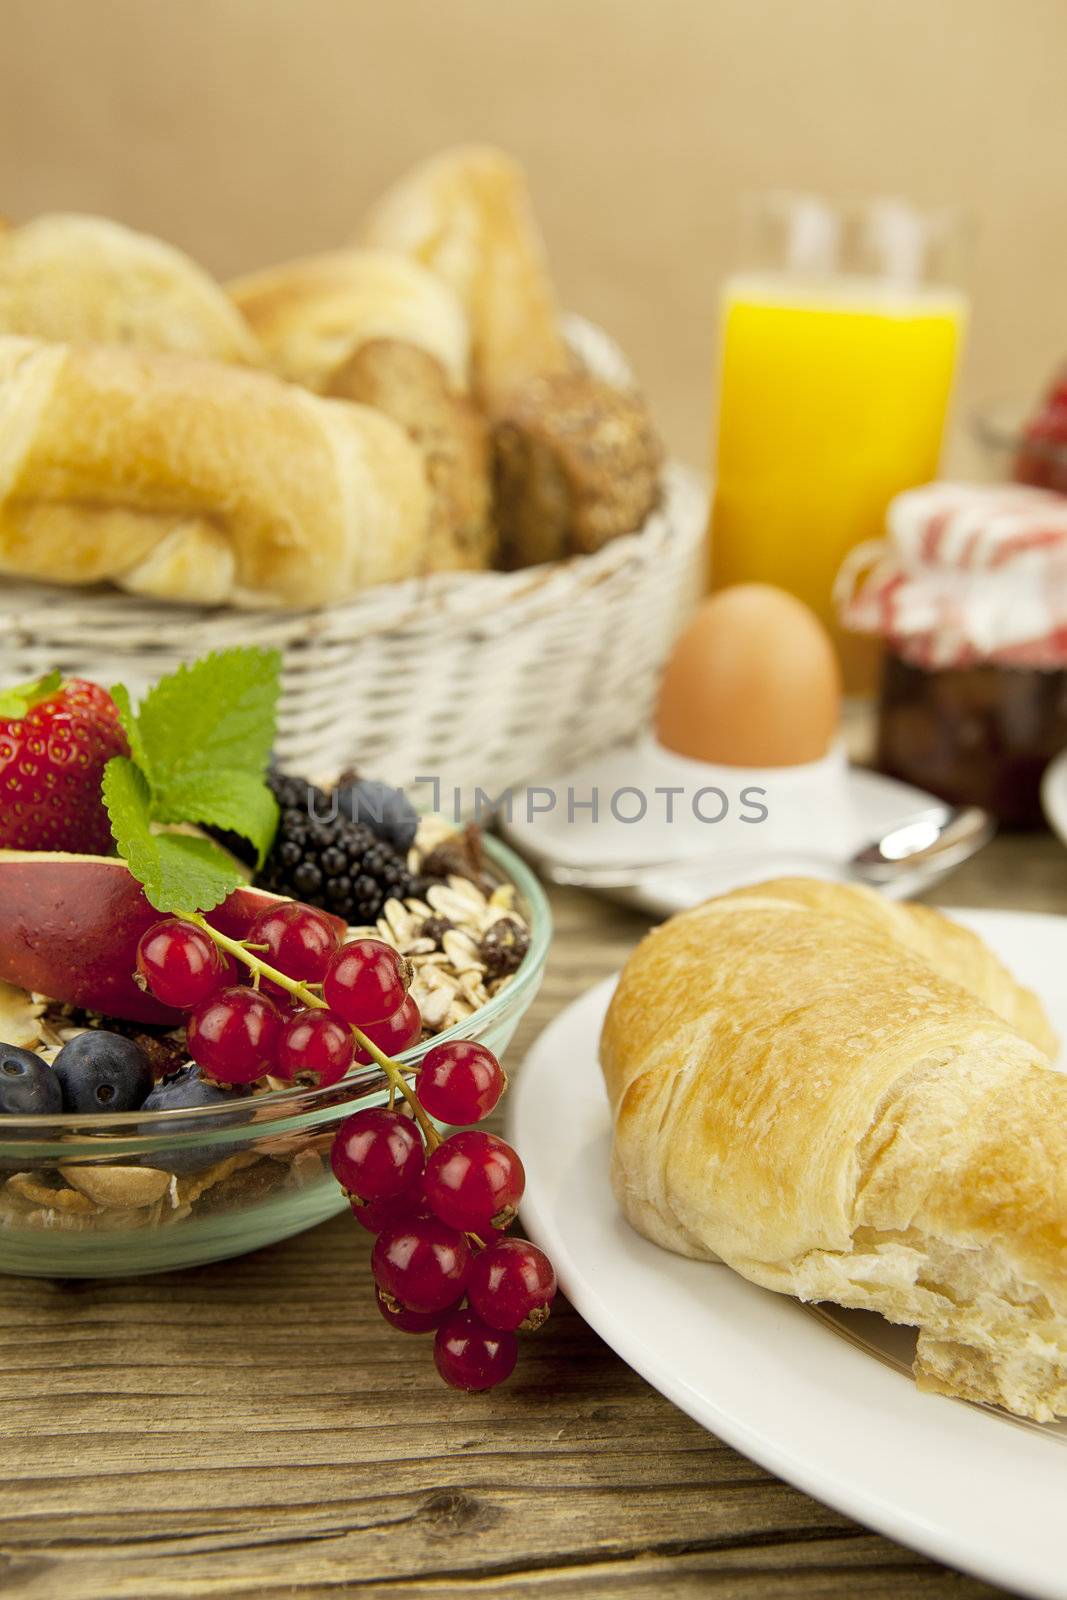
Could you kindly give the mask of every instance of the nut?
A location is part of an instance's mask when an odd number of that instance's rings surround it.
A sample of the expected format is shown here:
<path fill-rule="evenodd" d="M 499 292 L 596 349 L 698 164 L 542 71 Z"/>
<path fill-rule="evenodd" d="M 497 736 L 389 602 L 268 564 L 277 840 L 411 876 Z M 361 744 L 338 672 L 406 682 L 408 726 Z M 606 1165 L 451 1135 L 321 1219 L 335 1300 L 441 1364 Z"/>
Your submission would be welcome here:
<path fill-rule="evenodd" d="M 136 1209 L 153 1204 L 165 1195 L 170 1185 L 170 1173 L 153 1168 L 110 1165 L 79 1165 L 71 1164 L 59 1169 L 66 1182 L 96 1204 L 103 1207 L 120 1207 Z"/>

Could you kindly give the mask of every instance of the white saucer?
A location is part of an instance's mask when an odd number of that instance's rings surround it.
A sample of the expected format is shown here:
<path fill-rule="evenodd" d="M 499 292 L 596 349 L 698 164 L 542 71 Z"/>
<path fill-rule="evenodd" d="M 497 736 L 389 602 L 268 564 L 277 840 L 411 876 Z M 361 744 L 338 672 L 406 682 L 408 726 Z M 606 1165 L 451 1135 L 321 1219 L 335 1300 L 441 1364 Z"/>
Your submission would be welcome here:
<path fill-rule="evenodd" d="M 669 915 L 711 895 L 773 876 L 799 875 L 843 878 L 848 859 L 859 849 L 916 812 L 940 803 L 930 794 L 874 772 L 849 765 L 842 745 L 822 761 L 801 767 L 753 770 L 698 763 L 667 751 L 650 739 L 599 754 L 576 770 L 518 790 L 500 823 L 511 844 L 542 868 L 594 866 L 623 861 L 636 865 L 676 857 L 708 856 L 708 872 L 671 875 L 668 870 L 644 878 L 641 887 L 618 896 L 657 915 Z M 922 892 L 944 875 L 944 869 L 928 868 L 885 891 L 898 897 Z M 826 858 L 823 867 L 812 865 L 811 852 Z M 595 820 L 589 807 L 594 791 L 599 804 Z M 668 803 L 666 789 L 681 791 Z"/>
<path fill-rule="evenodd" d="M 784 1479 L 867 1525 L 951 1565 L 1042 1600 L 1067 1600 L 1063 1533 L 1067 1470 L 1067 1424 L 1042 1426 L 917 1390 L 909 1373 L 910 1334 L 872 1314 L 809 1306 L 759 1288 L 722 1266 L 688 1260 L 658 1248 L 634 1232 L 619 1214 L 609 1183 L 610 1117 L 597 1061 L 598 1037 L 614 979 L 575 1002 L 546 1029 L 526 1059 L 509 1096 L 508 1136 L 521 1151 L 528 1181 L 521 1213 L 526 1232 L 550 1254 L 568 1300 L 617 1353 L 693 1419 Z M 959 913 L 1044 1000 L 1055 1028 L 1067 1038 L 1067 918 L 1006 912 Z"/>

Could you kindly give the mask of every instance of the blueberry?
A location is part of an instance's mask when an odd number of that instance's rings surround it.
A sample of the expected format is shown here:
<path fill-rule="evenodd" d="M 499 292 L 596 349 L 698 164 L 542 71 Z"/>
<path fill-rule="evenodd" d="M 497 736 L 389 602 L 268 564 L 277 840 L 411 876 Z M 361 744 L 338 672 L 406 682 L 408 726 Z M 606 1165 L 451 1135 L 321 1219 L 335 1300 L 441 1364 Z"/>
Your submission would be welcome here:
<path fill-rule="evenodd" d="M 59 1114 L 63 1108 L 61 1088 L 53 1069 L 42 1058 L 30 1051 L 0 1042 L 0 1115 L 16 1117 Z"/>
<path fill-rule="evenodd" d="M 153 1074 L 145 1054 L 135 1041 L 121 1035 L 101 1030 L 90 1030 L 75 1037 L 62 1048 L 54 1062 L 54 1071 L 60 1083 L 64 1109 L 72 1113 L 121 1113 L 138 1109 L 152 1089 Z"/>
<path fill-rule="evenodd" d="M 251 1092 L 245 1086 L 224 1090 L 202 1079 L 198 1066 L 190 1065 L 161 1080 L 140 1107 L 147 1112 L 190 1110 L 206 1106 L 217 1106 L 228 1109 Z M 179 1174 L 187 1174 L 207 1167 L 242 1149 L 241 1144 L 225 1145 L 221 1143 L 164 1149 L 147 1153 L 142 1157 L 143 1164 Z M 165 1128 L 142 1125 L 140 1132 L 157 1136 L 165 1134 L 179 1135 L 210 1131 L 219 1125 L 211 1119 L 176 1119 L 168 1121 Z"/>
<path fill-rule="evenodd" d="M 402 791 L 377 780 L 359 779 L 341 783 L 334 794 L 340 814 L 369 828 L 377 837 L 391 845 L 400 854 L 405 856 L 414 841 L 419 821 L 418 813 Z"/>

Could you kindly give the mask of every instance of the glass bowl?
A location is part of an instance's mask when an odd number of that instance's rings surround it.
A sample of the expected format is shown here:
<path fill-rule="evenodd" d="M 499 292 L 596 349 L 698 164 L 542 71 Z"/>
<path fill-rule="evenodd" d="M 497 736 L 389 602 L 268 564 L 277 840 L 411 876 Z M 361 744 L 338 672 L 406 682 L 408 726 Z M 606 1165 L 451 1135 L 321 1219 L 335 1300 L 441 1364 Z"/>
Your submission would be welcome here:
<path fill-rule="evenodd" d="M 385 1103 L 389 1089 L 380 1068 L 358 1067 L 342 1083 L 325 1089 L 283 1089 L 235 1101 L 232 1107 L 105 1115 L 5 1118 L 0 1123 L 0 1272 L 47 1277 L 89 1277 L 148 1273 L 192 1266 L 258 1249 L 310 1227 L 343 1210 L 347 1203 L 329 1168 L 329 1150 L 337 1124 L 355 1109 Z M 500 881 L 514 884 L 530 928 L 530 948 L 511 982 L 470 1017 L 397 1058 L 413 1070 L 434 1044 L 454 1038 L 477 1039 L 501 1056 L 541 983 L 551 935 L 551 918 L 544 892 L 531 870 L 500 841 L 487 837 L 484 846 Z"/>
<path fill-rule="evenodd" d="M 973 434 L 981 448 L 991 479 L 1000 482 L 1011 481 L 1025 483 L 1067 494 L 1067 442 L 1037 436 L 1031 431 L 1034 421 L 1043 408 L 1039 402 L 1016 399 L 1003 399 L 986 405 L 972 418 Z"/>

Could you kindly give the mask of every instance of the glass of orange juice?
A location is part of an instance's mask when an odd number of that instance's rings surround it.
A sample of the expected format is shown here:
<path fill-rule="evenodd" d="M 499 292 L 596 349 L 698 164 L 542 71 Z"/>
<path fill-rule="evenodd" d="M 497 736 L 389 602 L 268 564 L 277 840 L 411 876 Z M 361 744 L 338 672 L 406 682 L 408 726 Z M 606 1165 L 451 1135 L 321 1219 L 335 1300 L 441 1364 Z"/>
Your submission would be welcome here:
<path fill-rule="evenodd" d="M 887 504 L 897 492 L 935 477 L 967 316 L 967 300 L 960 286 L 968 230 L 956 213 L 920 211 L 900 201 L 883 200 L 846 207 L 809 195 L 766 195 L 747 207 L 740 269 L 724 284 L 711 557 L 712 586 L 752 580 L 778 584 L 804 599 L 830 626 L 841 648 L 847 689 L 859 693 L 872 688 L 876 665 L 871 642 L 840 635 L 832 608 L 832 584 L 846 554 L 861 541 L 881 536 Z"/>

